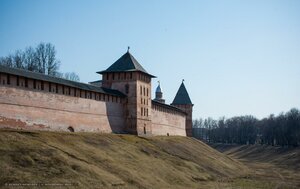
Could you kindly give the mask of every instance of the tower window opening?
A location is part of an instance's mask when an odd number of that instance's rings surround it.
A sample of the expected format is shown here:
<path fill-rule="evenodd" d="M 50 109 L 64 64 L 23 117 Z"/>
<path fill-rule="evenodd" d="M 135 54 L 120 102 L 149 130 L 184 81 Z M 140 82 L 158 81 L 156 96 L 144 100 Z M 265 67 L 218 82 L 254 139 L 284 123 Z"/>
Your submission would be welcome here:
<path fill-rule="evenodd" d="M 125 86 L 125 93 L 128 94 L 129 92 L 129 85 L 127 83 Z"/>

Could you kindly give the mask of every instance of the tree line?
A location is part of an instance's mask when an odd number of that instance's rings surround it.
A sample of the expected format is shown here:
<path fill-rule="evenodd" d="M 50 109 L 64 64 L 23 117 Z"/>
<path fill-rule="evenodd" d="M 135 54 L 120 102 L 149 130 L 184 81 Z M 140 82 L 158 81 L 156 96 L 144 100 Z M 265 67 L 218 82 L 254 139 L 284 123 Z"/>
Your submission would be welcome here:
<path fill-rule="evenodd" d="M 210 118 L 202 119 L 202 118 L 193 120 L 193 136 L 211 143 L 246 144 L 264 144 L 269 145 L 292 146 L 300 146 L 300 112 L 297 108 L 292 108 L 291 110 L 285 113 L 281 113 L 276 116 L 273 114 L 266 118 L 260 119 L 260 120 L 250 115 L 242 116 L 238 116 L 226 119 L 223 117 L 217 120 Z"/>
<path fill-rule="evenodd" d="M 41 42 L 34 48 L 30 46 L 23 50 L 18 50 L 8 56 L 0 57 L 0 65 L 8 66 L 9 67 L 23 69 L 44 74 L 52 76 L 66 79 L 75 81 L 79 81 L 80 79 L 76 73 L 72 72 L 63 73 L 59 71 L 61 63 L 56 57 L 56 51 L 55 46 L 50 43 L 45 43 Z"/>

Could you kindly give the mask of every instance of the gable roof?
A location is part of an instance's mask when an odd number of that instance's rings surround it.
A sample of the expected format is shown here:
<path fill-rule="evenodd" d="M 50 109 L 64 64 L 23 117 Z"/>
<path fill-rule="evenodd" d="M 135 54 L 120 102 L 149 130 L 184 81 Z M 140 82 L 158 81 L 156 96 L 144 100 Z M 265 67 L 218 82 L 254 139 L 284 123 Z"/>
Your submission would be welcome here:
<path fill-rule="evenodd" d="M 14 68 L 12 68 L 0 65 L 0 73 L 4 73 L 23 77 L 33 79 L 55 83 L 72 87 L 84 90 L 92 91 L 107 94 L 123 97 L 125 97 L 125 95 L 119 91 L 107 88 L 99 87 L 89 84 L 82 83 L 69 80 L 56 77 L 43 74 L 22 69 Z"/>
<path fill-rule="evenodd" d="M 183 82 L 182 83 L 179 88 L 175 97 L 172 103 L 170 104 L 173 105 L 179 105 L 188 104 L 192 104 L 192 102 L 191 101 L 188 93 Z"/>
<path fill-rule="evenodd" d="M 101 74 L 105 73 L 120 72 L 129 72 L 138 71 L 146 74 L 150 76 L 151 77 L 155 77 L 147 72 L 138 62 L 128 51 L 122 56 L 108 68 L 106 70 L 97 72 L 97 73 Z"/>

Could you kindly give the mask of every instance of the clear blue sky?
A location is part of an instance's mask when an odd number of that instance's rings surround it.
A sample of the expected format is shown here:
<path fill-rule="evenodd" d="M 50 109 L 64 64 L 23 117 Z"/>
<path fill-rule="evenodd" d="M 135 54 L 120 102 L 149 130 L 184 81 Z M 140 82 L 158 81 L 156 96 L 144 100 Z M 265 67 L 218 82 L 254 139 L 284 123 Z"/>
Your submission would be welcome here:
<path fill-rule="evenodd" d="M 49 42 L 55 45 L 58 59 L 62 62 L 61 71 L 66 72 L 73 71 L 80 75 L 81 81 L 86 82 L 96 80 L 101 78 L 94 72 L 105 69 L 127 51 L 127 46 L 131 47 L 130 51 L 149 73 L 156 75 L 158 79 L 154 79 L 152 89 L 155 90 L 157 80 L 161 81 L 163 90 L 167 103 L 171 103 L 183 77 L 194 106 L 194 118 L 210 116 L 214 118 L 251 114 L 259 118 L 267 116 L 271 113 L 277 114 L 293 107 L 300 108 L 300 0 L 294 0 L 202 0 L 189 1 L 164 0 L 146 1 L 134 0 L 105 1 L 45 0 L 0 0 L 0 56 L 5 56 L 19 49 L 24 49 L 28 46 L 36 46 L 40 41 Z"/>

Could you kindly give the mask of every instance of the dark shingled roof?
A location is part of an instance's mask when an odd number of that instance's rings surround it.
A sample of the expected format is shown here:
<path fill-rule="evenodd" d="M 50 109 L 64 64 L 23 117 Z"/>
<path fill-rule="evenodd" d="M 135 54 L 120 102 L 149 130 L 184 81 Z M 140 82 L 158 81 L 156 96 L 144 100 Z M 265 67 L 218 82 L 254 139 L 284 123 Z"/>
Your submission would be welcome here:
<path fill-rule="evenodd" d="M 93 85 L 77 82 L 68 80 L 47 75 L 35 72 L 33 72 L 21 69 L 13 68 L 8 67 L 0 65 L 0 73 L 6 73 L 8 74 L 20 76 L 33 79 L 45 81 L 59 84 L 80 89 L 85 90 L 107 94 L 123 97 L 125 97 L 125 95 L 119 91 L 111 89 L 100 87 L 98 87 Z"/>
<path fill-rule="evenodd" d="M 97 73 L 101 74 L 105 73 L 120 72 L 131 72 L 138 71 L 146 74 L 150 76 L 151 77 L 155 77 L 147 72 L 138 62 L 129 52 L 127 52 L 114 63 L 108 68 L 106 70 L 97 72 Z"/>
<path fill-rule="evenodd" d="M 186 113 L 182 110 L 174 106 L 162 103 L 155 100 L 152 100 L 152 104 L 160 106 L 168 109 L 173 110 L 186 115 Z"/>
<path fill-rule="evenodd" d="M 172 103 L 170 104 L 173 105 L 179 105 L 188 104 L 192 104 L 192 102 L 191 101 L 188 93 L 183 82 L 182 83 L 179 88 L 175 97 Z"/>

